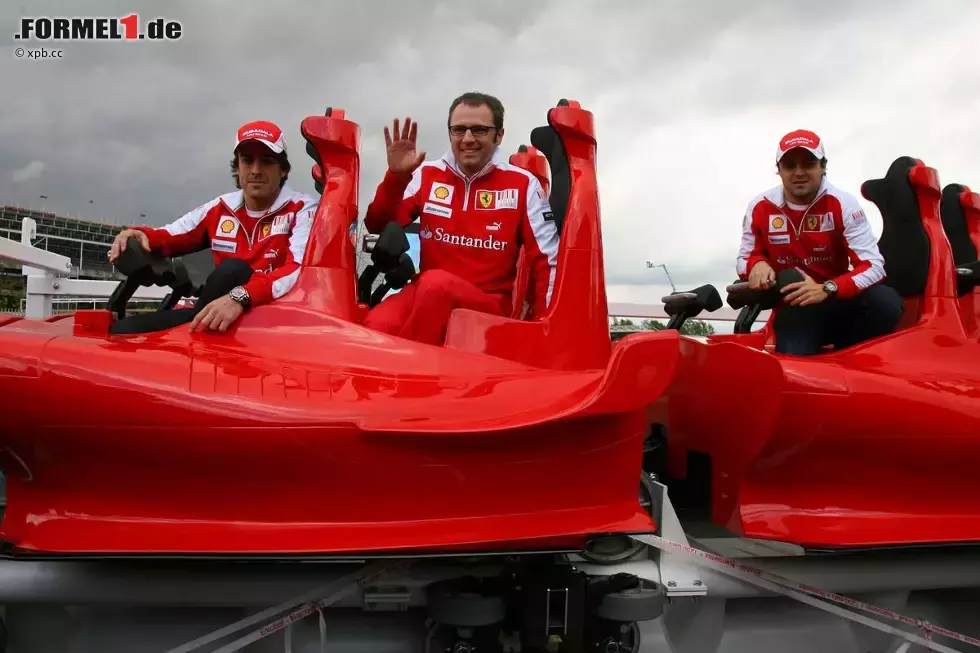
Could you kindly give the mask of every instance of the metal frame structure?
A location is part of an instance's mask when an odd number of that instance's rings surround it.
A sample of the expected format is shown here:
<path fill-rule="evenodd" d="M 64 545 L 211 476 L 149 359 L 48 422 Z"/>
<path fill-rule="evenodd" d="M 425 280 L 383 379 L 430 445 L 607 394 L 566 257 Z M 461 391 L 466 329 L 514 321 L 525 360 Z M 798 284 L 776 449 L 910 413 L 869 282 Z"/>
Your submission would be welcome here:
<path fill-rule="evenodd" d="M 13 651 L 208 653 L 243 651 L 430 651 L 431 629 L 426 626 L 426 586 L 462 575 L 491 577 L 501 572 L 503 557 L 487 556 L 477 560 L 449 556 L 312 563 L 239 563 L 228 561 L 46 561 L 0 560 L 0 599 Z M 722 542 L 690 537 L 675 513 L 666 487 L 654 481 L 653 509 L 661 525 L 659 535 L 634 535 L 643 546 L 631 559 L 604 565 L 573 554 L 551 554 L 592 577 L 632 574 L 660 593 L 660 615 L 637 623 L 640 652 L 731 653 L 753 650 L 840 651 L 847 653 L 893 653 L 932 650 L 944 653 L 965 653 L 980 648 L 980 633 L 975 617 L 980 594 L 980 550 L 917 555 L 900 561 L 887 556 L 810 556 L 798 548 L 741 541 Z"/>
<path fill-rule="evenodd" d="M 69 279 L 72 267 L 68 257 L 34 247 L 30 244 L 37 234 L 37 222 L 31 218 L 22 218 L 21 243 L 5 238 L 0 238 L 0 258 L 22 265 L 23 273 L 26 277 L 26 304 L 25 317 L 32 319 L 47 319 L 53 312 L 52 298 L 59 297 L 109 298 L 119 282 L 104 280 Z M 162 300 L 169 292 L 169 288 L 153 287 L 140 287 L 132 298 L 138 300 Z"/>

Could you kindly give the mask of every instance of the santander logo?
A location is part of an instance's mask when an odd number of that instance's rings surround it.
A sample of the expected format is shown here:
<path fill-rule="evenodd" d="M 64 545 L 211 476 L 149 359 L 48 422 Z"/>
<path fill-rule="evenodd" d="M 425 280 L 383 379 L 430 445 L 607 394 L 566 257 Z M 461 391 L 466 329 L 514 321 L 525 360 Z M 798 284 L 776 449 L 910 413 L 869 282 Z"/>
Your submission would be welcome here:
<path fill-rule="evenodd" d="M 433 233 L 428 227 L 424 227 L 419 234 L 422 239 L 430 239 L 434 238 L 437 241 L 456 246 L 479 249 L 487 249 L 497 251 L 505 251 L 507 247 L 507 242 L 494 238 L 492 233 L 485 238 L 478 238 L 447 233 L 443 227 L 438 227 Z"/>

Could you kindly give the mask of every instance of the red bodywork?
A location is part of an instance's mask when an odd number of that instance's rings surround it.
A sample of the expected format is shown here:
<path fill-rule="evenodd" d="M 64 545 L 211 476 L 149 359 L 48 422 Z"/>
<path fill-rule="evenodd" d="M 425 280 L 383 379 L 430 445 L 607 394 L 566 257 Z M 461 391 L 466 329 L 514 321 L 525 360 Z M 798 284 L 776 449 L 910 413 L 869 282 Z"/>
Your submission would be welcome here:
<path fill-rule="evenodd" d="M 919 162 L 909 172 L 929 246 L 929 267 L 925 295 L 907 300 L 907 322 L 898 332 L 843 350 L 810 357 L 775 356 L 766 345 L 768 330 L 742 335 L 716 335 L 703 342 L 683 337 L 678 378 L 652 412 L 655 420 L 668 424 L 668 472 L 675 477 L 686 477 L 689 452 L 701 452 L 711 457 L 711 520 L 740 535 L 826 548 L 980 542 L 980 480 L 976 468 L 980 455 L 980 345 L 976 329 L 958 297 L 952 254 L 939 217 L 940 190 L 937 173 Z M 964 194 L 963 203 L 973 205 L 972 232 L 975 243 L 980 229 L 975 197 Z"/>
<path fill-rule="evenodd" d="M 0 394 L 7 403 L 0 429 L 0 451 L 7 482 L 7 506 L 0 534 L 14 554 L 315 554 L 579 547 L 595 533 L 648 532 L 656 527 L 638 501 L 646 407 L 668 386 L 678 360 L 679 337 L 673 332 L 652 333 L 612 347 L 608 334 L 592 115 L 574 103 L 549 111 L 549 122 L 565 144 L 573 181 L 559 256 L 559 268 L 550 315 L 535 323 L 459 310 L 452 316 L 446 347 L 434 347 L 374 332 L 358 325 L 367 308 L 357 305 L 355 251 L 351 228 L 358 215 L 359 128 L 340 113 L 304 119 L 301 130 L 321 157 L 317 172 L 324 189 L 299 280 L 288 296 L 249 312 L 226 334 L 189 333 L 188 326 L 140 335 L 108 335 L 109 311 L 84 311 L 48 322 L 0 317 Z"/>

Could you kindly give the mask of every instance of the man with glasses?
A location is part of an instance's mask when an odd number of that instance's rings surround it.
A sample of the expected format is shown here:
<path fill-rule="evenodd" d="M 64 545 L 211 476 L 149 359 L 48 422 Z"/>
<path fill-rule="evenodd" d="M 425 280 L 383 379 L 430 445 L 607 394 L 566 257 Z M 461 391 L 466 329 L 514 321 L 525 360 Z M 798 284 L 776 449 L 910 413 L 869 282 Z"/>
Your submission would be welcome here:
<path fill-rule="evenodd" d="M 803 281 L 788 284 L 782 290 L 785 299 L 776 309 L 773 324 L 776 352 L 797 355 L 815 354 L 826 345 L 841 349 L 894 331 L 904 311 L 903 301 L 894 289 L 881 283 L 885 278 L 884 260 L 878 249 L 877 240 L 857 199 L 829 183 L 826 178 L 827 159 L 820 138 L 811 131 L 798 130 L 784 136 L 777 149 L 776 165 L 782 184 L 759 195 L 750 202 L 744 217 L 741 244 L 736 264 L 736 273 L 754 289 L 770 288 L 776 283 L 776 271 L 796 267 L 803 275 Z"/>
<path fill-rule="evenodd" d="M 550 304 L 556 271 L 559 235 L 544 189 L 533 174 L 508 162 L 498 151 L 504 135 L 504 109 L 498 98 L 480 93 L 465 93 L 450 104 L 448 122 L 450 150 L 439 160 L 426 161 L 424 152 L 416 152 L 417 124 L 407 117 L 402 127 L 395 118 L 391 131 L 385 126 L 388 169 L 364 218 L 367 231 L 379 234 L 391 220 L 402 226 L 420 220 L 421 273 L 399 293 L 386 298 L 367 315 L 365 327 L 434 345 L 443 344 L 449 317 L 456 307 L 503 315 L 511 315 L 518 257 L 522 244 L 532 266 L 533 318 L 542 318 Z"/>

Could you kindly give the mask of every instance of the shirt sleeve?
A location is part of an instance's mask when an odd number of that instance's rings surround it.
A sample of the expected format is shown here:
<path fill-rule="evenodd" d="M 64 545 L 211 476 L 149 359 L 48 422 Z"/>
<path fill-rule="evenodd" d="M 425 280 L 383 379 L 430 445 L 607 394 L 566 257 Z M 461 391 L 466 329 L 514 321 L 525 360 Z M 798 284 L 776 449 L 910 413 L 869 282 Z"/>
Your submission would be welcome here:
<path fill-rule="evenodd" d="M 268 273 L 256 270 L 244 287 L 248 293 L 253 307 L 270 302 L 283 296 L 293 288 L 298 278 L 305 255 L 313 221 L 319 205 L 319 199 L 311 197 L 301 210 L 297 212 L 290 236 L 286 259 L 282 265 Z"/>
<path fill-rule="evenodd" d="M 175 221 L 160 228 L 155 228 L 147 226 L 136 226 L 132 228 L 140 231 L 147 235 L 151 250 L 168 257 L 174 257 L 199 251 L 207 248 L 210 240 L 208 214 L 221 199 L 217 198 L 200 206 L 185 214 Z"/>
<path fill-rule="evenodd" d="M 418 196 L 421 185 L 422 165 L 408 177 L 399 176 L 388 170 L 376 191 L 374 199 L 369 205 L 363 221 L 368 232 L 376 234 L 380 233 L 389 222 L 394 221 L 404 228 L 420 215 L 420 208 Z"/>
<path fill-rule="evenodd" d="M 736 272 L 738 277 L 743 280 L 747 279 L 749 274 L 754 266 L 761 261 L 767 261 L 765 247 L 761 232 L 756 229 L 753 218 L 753 213 L 758 201 L 753 201 L 748 206 L 742 221 L 742 229 L 740 246 L 736 262 Z"/>
<path fill-rule="evenodd" d="M 850 271 L 834 279 L 838 287 L 838 298 L 854 297 L 867 288 L 885 279 L 884 260 L 879 250 L 876 238 L 863 210 L 856 200 L 842 202 L 842 217 L 847 256 L 852 267 Z"/>
<path fill-rule="evenodd" d="M 521 226 L 521 238 L 529 266 L 533 299 L 533 316 L 537 319 L 542 318 L 551 302 L 557 267 L 557 260 L 559 248 L 559 232 L 551 207 L 540 183 L 533 175 L 529 175 L 529 181 L 526 200 L 527 211 Z"/>

